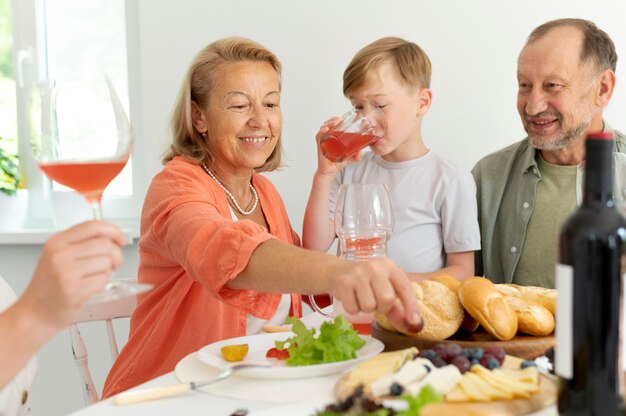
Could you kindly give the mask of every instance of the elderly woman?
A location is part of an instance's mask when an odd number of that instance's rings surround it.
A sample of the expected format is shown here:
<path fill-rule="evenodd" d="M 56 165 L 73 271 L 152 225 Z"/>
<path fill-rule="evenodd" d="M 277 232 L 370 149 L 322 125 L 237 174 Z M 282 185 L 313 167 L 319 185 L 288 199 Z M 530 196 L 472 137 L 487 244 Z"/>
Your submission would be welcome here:
<path fill-rule="evenodd" d="M 174 110 L 171 124 L 174 140 L 164 159 L 165 167 L 153 180 L 146 196 L 141 221 L 139 280 L 156 285 L 152 292 L 140 296 L 137 308 L 132 317 L 129 340 L 110 372 L 102 396 L 110 396 L 174 369 L 176 363 L 190 353 L 212 342 L 259 332 L 265 323 L 282 324 L 288 315 L 301 316 L 301 294 L 328 293 L 342 301 L 348 313 L 376 310 L 388 315 L 396 324 L 416 328 L 421 321 L 409 282 L 405 274 L 390 261 L 350 263 L 329 255 L 299 248 L 299 237 L 291 228 L 283 202 L 271 182 L 259 173 L 276 169 L 281 165 L 281 65 L 275 55 L 255 42 L 240 38 L 227 38 L 209 45 L 196 56 L 190 67 Z"/>

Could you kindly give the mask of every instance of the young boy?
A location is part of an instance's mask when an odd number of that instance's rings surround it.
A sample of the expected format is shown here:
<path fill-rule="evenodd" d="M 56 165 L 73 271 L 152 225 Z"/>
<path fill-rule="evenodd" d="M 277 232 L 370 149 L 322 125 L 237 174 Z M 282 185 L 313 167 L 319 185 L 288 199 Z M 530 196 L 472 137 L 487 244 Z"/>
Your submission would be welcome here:
<path fill-rule="evenodd" d="M 431 61 L 418 45 L 396 37 L 387 37 L 378 40 L 358 51 L 344 72 L 343 92 L 357 110 L 368 112 L 375 108 L 381 109 L 382 115 L 373 121 L 376 129 L 382 137 L 370 145 L 372 151 L 339 164 L 332 163 L 318 151 L 318 164 L 305 214 L 303 230 L 303 245 L 307 248 L 325 251 L 332 245 L 335 235 L 333 219 L 337 193 L 341 183 L 383 183 L 387 185 L 391 197 L 395 218 L 395 228 L 388 245 L 388 256 L 415 281 L 423 280 L 438 274 L 447 274 L 461 280 L 474 275 L 474 250 L 480 249 L 480 237 L 477 219 L 475 184 L 470 173 L 457 168 L 428 149 L 422 139 L 421 129 L 422 119 L 429 109 L 432 101 L 432 92 L 430 88 Z M 336 118 L 324 123 L 316 137 L 319 146 L 320 137 L 339 122 Z"/>

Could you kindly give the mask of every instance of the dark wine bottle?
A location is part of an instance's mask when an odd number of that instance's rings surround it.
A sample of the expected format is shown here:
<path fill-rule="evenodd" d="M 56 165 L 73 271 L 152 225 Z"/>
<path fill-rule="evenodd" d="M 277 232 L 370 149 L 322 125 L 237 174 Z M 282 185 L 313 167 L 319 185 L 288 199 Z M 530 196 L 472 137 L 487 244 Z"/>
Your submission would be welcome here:
<path fill-rule="evenodd" d="M 624 414 L 623 369 L 621 359 L 622 306 L 623 265 L 626 258 L 626 220 L 617 209 L 613 195 L 613 180 L 612 153 L 614 145 L 613 133 L 602 132 L 587 134 L 583 200 L 580 207 L 565 221 L 560 233 L 558 261 L 556 273 L 556 286 L 558 291 L 555 368 L 560 380 L 558 400 L 559 415 L 611 416 Z"/>

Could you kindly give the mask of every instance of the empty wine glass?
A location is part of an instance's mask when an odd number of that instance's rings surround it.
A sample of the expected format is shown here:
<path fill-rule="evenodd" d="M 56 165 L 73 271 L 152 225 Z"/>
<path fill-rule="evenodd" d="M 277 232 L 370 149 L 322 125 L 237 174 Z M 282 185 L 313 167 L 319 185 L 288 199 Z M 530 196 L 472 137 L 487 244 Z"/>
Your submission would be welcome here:
<path fill-rule="evenodd" d="M 394 226 L 394 214 L 388 190 L 385 184 L 341 184 L 335 208 L 335 229 L 339 242 L 340 258 L 350 261 L 364 261 L 387 256 L 387 243 L 392 234 Z M 314 310 L 325 316 L 333 318 L 343 313 L 360 334 L 371 334 L 371 324 L 374 314 L 368 313 L 347 314 L 339 301 L 333 299 L 333 307 L 330 313 L 321 310 L 315 301 L 314 296 L 309 296 L 310 302 Z"/>
<path fill-rule="evenodd" d="M 131 154 L 133 142 L 132 132 L 127 116 L 109 79 L 103 73 L 78 77 L 43 81 L 34 87 L 29 107 L 31 142 L 31 150 L 40 168 L 49 178 L 82 194 L 91 206 L 94 219 L 102 220 L 101 198 L 104 190 L 112 180 L 123 169 Z M 96 294 L 88 301 L 92 304 L 109 301 L 143 292 L 152 289 L 151 285 L 111 280 L 102 292 Z"/>

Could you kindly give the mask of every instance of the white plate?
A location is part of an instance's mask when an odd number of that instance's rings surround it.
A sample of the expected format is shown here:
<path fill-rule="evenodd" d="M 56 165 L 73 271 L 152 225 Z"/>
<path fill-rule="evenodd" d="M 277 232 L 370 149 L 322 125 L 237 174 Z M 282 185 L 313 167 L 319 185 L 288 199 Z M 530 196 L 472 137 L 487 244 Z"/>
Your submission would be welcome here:
<path fill-rule="evenodd" d="M 357 353 L 357 358 L 340 362 L 303 366 L 287 366 L 283 361 L 266 359 L 265 355 L 268 349 L 275 347 L 275 341 L 282 341 L 295 335 L 293 332 L 268 333 L 229 339 L 210 344 L 198 350 L 198 358 L 206 364 L 219 370 L 242 363 L 260 364 L 268 367 L 241 369 L 237 374 L 246 377 L 272 379 L 286 379 L 315 377 L 343 372 L 352 368 L 360 361 L 376 355 L 384 349 L 384 344 L 378 340 L 368 336 L 360 336 L 367 342 Z M 223 359 L 220 351 L 221 347 L 235 344 L 248 344 L 249 350 L 243 361 L 235 363 L 228 362 Z"/>

